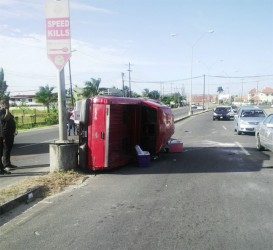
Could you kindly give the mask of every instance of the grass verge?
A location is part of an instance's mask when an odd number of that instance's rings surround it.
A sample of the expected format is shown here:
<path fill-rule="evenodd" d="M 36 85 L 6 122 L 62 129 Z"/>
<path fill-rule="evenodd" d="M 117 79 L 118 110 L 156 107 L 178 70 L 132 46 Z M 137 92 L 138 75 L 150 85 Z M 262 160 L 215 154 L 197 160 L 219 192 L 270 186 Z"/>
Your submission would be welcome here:
<path fill-rule="evenodd" d="M 87 177 L 86 175 L 78 173 L 74 171 L 69 171 L 65 172 L 63 171 L 58 172 L 50 173 L 46 175 L 37 177 L 33 177 L 22 181 L 16 184 L 0 190 L 0 206 L 7 202 L 17 197 L 26 193 L 35 188 L 39 187 L 41 191 L 41 199 L 48 196 L 63 191 L 67 187 L 75 184 L 82 183 Z"/>

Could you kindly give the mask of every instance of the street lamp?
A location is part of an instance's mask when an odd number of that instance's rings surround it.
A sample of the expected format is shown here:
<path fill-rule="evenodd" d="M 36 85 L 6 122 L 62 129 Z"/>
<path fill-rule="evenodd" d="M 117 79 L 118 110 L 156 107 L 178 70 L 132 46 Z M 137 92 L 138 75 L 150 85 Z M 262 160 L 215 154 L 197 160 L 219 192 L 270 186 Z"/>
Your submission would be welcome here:
<path fill-rule="evenodd" d="M 205 32 L 191 45 L 191 75 L 190 80 L 191 78 L 190 87 L 190 106 L 189 115 L 192 115 L 193 114 L 192 109 L 192 80 L 193 64 L 193 50 L 196 45 L 205 35 L 209 33 L 213 33 L 215 31 L 213 30 L 209 30 Z"/>

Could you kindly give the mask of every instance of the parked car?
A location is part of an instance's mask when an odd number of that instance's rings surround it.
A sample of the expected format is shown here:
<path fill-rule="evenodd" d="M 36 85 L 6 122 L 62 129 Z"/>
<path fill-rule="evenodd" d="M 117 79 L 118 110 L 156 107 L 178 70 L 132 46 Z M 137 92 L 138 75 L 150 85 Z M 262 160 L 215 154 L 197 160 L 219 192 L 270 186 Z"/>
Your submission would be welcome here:
<path fill-rule="evenodd" d="M 221 120 L 219 119 L 225 120 L 229 120 L 234 117 L 234 115 L 232 111 L 231 112 L 231 107 L 229 106 L 220 106 L 216 107 L 213 111 L 213 120 Z"/>
<path fill-rule="evenodd" d="M 255 130 L 258 125 L 266 116 L 266 114 L 263 109 L 258 108 L 254 107 L 254 108 L 245 107 L 241 107 L 238 112 L 238 114 L 234 116 L 234 128 L 235 132 L 239 135 L 243 133 L 255 133 Z"/>
<path fill-rule="evenodd" d="M 197 109 L 197 105 L 195 104 L 191 104 L 191 109 Z"/>
<path fill-rule="evenodd" d="M 205 110 L 205 107 L 202 105 L 198 105 L 197 108 L 197 110 Z"/>
<path fill-rule="evenodd" d="M 258 150 L 264 150 L 265 148 L 268 149 L 273 152 L 273 113 L 271 114 L 270 114 L 261 122 L 259 124 L 256 129 L 255 135 L 256 139 L 256 146 Z"/>

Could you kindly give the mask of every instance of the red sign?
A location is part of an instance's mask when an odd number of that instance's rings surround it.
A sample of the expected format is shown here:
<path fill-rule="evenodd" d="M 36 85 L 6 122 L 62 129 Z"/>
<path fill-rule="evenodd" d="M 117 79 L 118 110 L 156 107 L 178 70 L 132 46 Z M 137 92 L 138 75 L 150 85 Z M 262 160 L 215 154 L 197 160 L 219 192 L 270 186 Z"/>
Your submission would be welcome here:
<path fill-rule="evenodd" d="M 60 71 L 61 71 L 70 58 L 71 56 L 71 47 L 70 26 L 69 7 L 68 0 L 58 0 L 60 1 L 52 0 L 47 0 L 46 5 L 46 27 L 47 49 L 47 53 L 49 58 Z"/>

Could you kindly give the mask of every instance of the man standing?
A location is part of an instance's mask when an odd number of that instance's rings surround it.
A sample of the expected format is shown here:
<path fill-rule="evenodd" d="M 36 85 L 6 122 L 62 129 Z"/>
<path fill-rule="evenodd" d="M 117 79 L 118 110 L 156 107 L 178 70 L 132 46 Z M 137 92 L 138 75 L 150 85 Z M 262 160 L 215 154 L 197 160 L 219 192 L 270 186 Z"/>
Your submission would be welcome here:
<path fill-rule="evenodd" d="M 4 154 L 5 148 L 5 143 L 4 130 L 4 126 L 3 126 L 5 123 L 6 110 L 5 110 L 3 101 L 1 101 L 0 112 L 0 174 L 2 175 L 6 174 L 10 174 L 10 172 L 4 169 L 5 167 L 5 165 L 3 163 Z"/>
<path fill-rule="evenodd" d="M 9 105 L 8 101 L 3 101 L 2 103 L 1 116 L 1 122 L 2 132 L 3 144 L 2 163 L 4 166 L 5 170 L 9 171 L 11 169 L 17 168 L 17 166 L 11 164 L 11 162 L 10 157 L 12 148 L 14 143 L 14 139 L 16 131 L 16 123 L 14 117 L 9 111 Z"/>

